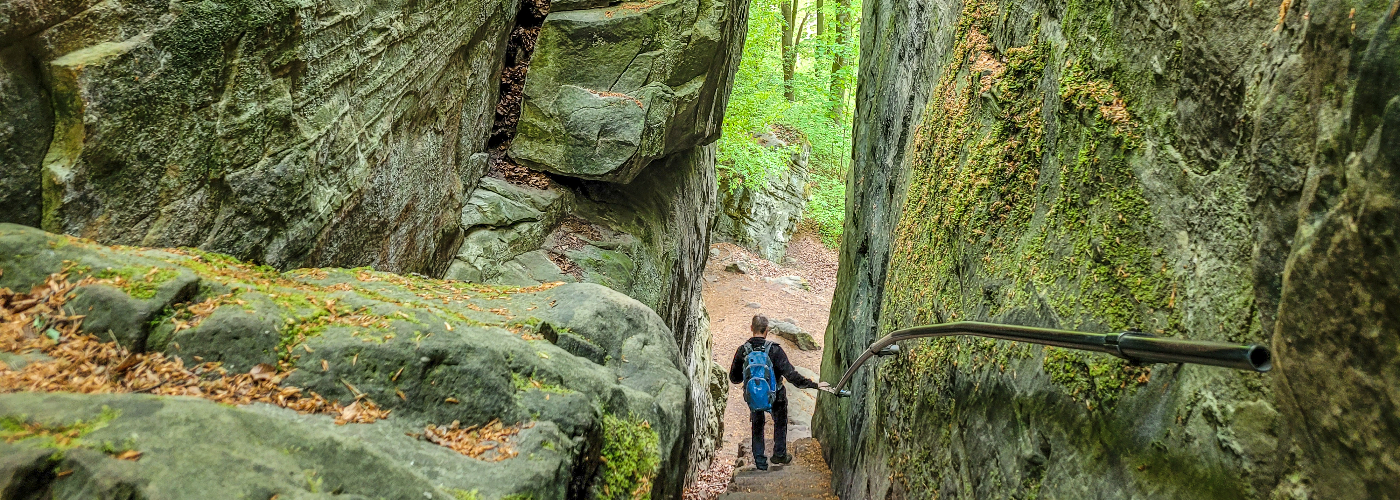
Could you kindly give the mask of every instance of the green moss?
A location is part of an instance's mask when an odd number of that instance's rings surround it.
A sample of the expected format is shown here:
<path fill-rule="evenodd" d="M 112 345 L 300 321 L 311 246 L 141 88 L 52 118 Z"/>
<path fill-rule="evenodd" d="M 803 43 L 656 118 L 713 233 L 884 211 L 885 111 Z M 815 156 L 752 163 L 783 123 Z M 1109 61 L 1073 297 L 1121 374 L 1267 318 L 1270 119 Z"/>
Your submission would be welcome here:
<path fill-rule="evenodd" d="M 479 500 L 480 498 L 478 491 L 474 489 L 469 491 L 458 489 L 449 489 L 448 492 L 453 495 L 454 499 L 459 500 Z"/>
<path fill-rule="evenodd" d="M 41 447 L 64 450 L 87 445 L 82 442 L 82 438 L 94 431 L 103 427 L 120 416 L 120 412 L 104 405 L 101 412 L 96 418 L 88 421 L 79 420 L 66 424 L 56 424 L 30 421 L 26 416 L 18 415 L 0 416 L 0 438 L 7 442 L 26 441 Z M 102 447 L 111 447 L 109 443 L 104 443 Z"/>
<path fill-rule="evenodd" d="M 1085 401 L 1089 409 L 1101 405 L 1112 406 L 1119 398 L 1130 384 L 1137 385 L 1146 381 L 1148 370 L 1144 367 L 1129 364 L 1122 359 L 1079 351 L 1051 347 L 1046 349 L 1046 355 L 1043 362 L 1043 368 L 1055 383 L 1059 384 L 1074 397 Z"/>
<path fill-rule="evenodd" d="M 1142 75 L 1122 68 L 1111 1 L 1070 0 L 1062 23 L 1067 45 L 1044 43 L 1035 24 L 1014 45 L 989 38 L 1007 29 L 995 7 L 975 1 L 964 4 L 949 53 L 912 144 L 908 189 L 893 240 L 880 317 L 883 331 L 924 324 L 964 320 L 1001 320 L 1030 312 L 1063 328 L 1108 332 L 1135 328 L 1168 337 L 1185 331 L 1178 277 L 1160 249 L 1164 231 L 1146 198 L 1135 165 L 1142 164 L 1144 133 L 1162 114 L 1148 105 L 1136 108 L 1152 90 Z M 955 430 L 993 410 L 974 406 L 986 403 L 978 391 L 1003 390 L 1018 370 L 1043 370 L 1063 394 L 1007 394 L 995 404 L 1014 407 L 1017 421 L 1046 434 L 1063 433 L 1083 455 L 1111 454 L 1146 466 L 1138 471 L 1153 481 L 1207 496 L 1246 496 L 1230 475 L 1201 467 L 1197 457 L 1143 450 L 1112 417 L 1115 406 L 1149 379 L 1150 370 L 1108 355 L 974 338 L 948 338 L 907 343 L 905 353 L 877 367 L 870 390 L 888 445 L 887 466 L 906 491 L 940 491 L 948 485 L 943 475 L 956 468 L 947 454 L 958 437 Z M 1015 498 L 1039 496 L 1041 475 L 1024 479 L 984 478 Z M 1249 293 L 1239 293 L 1242 302 L 1229 307 L 1247 311 Z M 1044 133 L 1048 120 L 1056 124 L 1053 138 Z"/>
<path fill-rule="evenodd" d="M 606 413 L 603 418 L 603 444 L 601 452 L 603 464 L 599 480 L 594 490 L 599 498 L 612 499 L 649 499 L 652 483 L 659 468 L 659 436 L 647 421 L 634 418 L 622 419 Z"/>
<path fill-rule="evenodd" d="M 127 266 L 118 268 L 106 268 L 93 276 L 99 279 L 111 281 L 113 285 L 135 298 L 142 299 L 150 299 L 154 297 L 159 286 L 173 279 L 179 275 L 179 271 L 174 269 L 158 267 Z"/>
<path fill-rule="evenodd" d="M 69 260 L 64 260 L 62 263 L 62 272 L 70 275 L 71 276 L 82 276 L 91 275 L 92 270 L 91 266 L 78 264 L 79 263 Z"/>
<path fill-rule="evenodd" d="M 535 378 L 532 374 L 529 378 L 518 373 L 511 373 L 514 386 L 517 391 L 537 390 L 543 392 L 557 394 L 570 394 L 576 392 L 561 385 L 541 381 Z"/>
<path fill-rule="evenodd" d="M 887 330 L 919 324 L 992 318 L 1018 310 L 1035 309 L 1047 301 L 1068 328 L 1121 330 L 1133 326 L 1160 333 L 1174 330 L 1181 320 L 1175 311 L 1174 278 L 1152 243 L 1157 226 L 1129 160 L 1141 143 L 1138 125 L 1119 86 L 1081 63 L 1058 60 L 1050 46 L 1033 35 L 1027 45 L 998 51 L 987 34 L 997 32 L 995 9 L 974 1 L 964 7 L 952 56 L 929 101 L 937 106 L 917 128 L 908 195 L 895 236 L 881 317 Z M 1046 370 L 1062 370 L 1056 381 L 1085 380 L 1080 372 L 1106 375 L 1088 392 L 1080 384 L 1066 389 L 1093 398 L 1088 404 L 1093 408 L 1117 400 L 1108 388 L 1132 390 L 1142 375 L 1110 357 L 1090 356 L 1072 363 L 1058 362 Z M 959 346 L 928 354 L 941 363 L 965 367 L 1003 366 L 1013 353 L 976 340 L 939 340 Z M 1074 28 L 1095 33 L 1112 24 L 1097 12 L 1108 4 L 1077 2 L 1071 9 L 1086 25 Z M 1059 131 L 1056 143 L 1046 144 L 1043 112 L 1058 112 Z M 1061 106 L 1048 106 L 1042 96 L 1059 95 Z M 963 359 L 945 357 L 957 352 Z"/>
<path fill-rule="evenodd" d="M 208 278 L 227 278 L 236 277 L 244 281 L 273 280 L 280 278 L 280 273 L 268 266 L 247 263 L 229 255 L 192 248 L 180 248 L 182 252 L 189 254 L 190 258 L 177 259 L 175 263 L 189 268 L 201 277 Z"/>

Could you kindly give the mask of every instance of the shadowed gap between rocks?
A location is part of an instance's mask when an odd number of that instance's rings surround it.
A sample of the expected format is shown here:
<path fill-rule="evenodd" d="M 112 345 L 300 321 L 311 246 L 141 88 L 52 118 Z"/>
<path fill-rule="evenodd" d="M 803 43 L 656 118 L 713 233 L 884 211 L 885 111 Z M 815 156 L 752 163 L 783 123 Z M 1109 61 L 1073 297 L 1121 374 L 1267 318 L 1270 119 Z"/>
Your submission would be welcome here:
<path fill-rule="evenodd" d="M 549 188 L 549 177 L 521 166 L 509 158 L 507 152 L 516 133 L 523 105 L 525 82 L 529 67 L 543 23 L 550 10 L 551 0 L 522 0 L 507 46 L 499 87 L 500 97 L 496 109 L 496 116 L 487 145 L 490 157 L 489 164 L 489 175 L 502 178 L 512 183 L 543 189 Z"/>

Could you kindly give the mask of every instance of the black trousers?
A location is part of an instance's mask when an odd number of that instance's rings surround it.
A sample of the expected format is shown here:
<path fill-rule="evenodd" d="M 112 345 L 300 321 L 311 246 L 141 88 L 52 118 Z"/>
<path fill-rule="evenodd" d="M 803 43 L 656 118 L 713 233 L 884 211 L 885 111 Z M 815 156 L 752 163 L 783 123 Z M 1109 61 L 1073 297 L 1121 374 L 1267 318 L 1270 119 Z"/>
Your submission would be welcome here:
<path fill-rule="evenodd" d="M 786 436 L 788 420 L 788 402 L 785 391 L 779 392 L 773 403 L 771 412 L 773 417 L 774 456 L 787 454 L 787 443 Z M 760 459 L 766 459 L 764 430 L 765 424 L 765 415 L 769 412 L 761 411 L 752 411 L 750 415 L 752 438 L 751 444 L 753 455 L 756 461 Z"/>

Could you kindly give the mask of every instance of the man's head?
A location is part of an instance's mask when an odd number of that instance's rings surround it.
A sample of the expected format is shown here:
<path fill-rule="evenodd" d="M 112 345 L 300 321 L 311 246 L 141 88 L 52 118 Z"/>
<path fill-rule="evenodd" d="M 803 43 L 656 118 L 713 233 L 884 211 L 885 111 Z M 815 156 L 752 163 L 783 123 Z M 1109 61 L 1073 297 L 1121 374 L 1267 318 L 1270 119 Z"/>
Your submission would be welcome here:
<path fill-rule="evenodd" d="M 767 318 L 761 314 L 753 316 L 751 323 L 751 330 L 756 335 L 767 335 L 769 323 Z"/>

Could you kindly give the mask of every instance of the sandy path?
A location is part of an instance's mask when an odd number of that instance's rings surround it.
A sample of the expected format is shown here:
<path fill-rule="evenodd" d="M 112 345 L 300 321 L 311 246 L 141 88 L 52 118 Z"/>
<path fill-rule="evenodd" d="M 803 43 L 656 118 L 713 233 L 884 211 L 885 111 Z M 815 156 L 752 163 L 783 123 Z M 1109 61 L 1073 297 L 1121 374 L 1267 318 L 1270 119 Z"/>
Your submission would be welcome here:
<path fill-rule="evenodd" d="M 788 251 L 787 265 L 775 264 L 735 245 L 722 242 L 711 246 L 718 251 L 718 256 L 712 255 L 706 268 L 703 295 L 711 323 L 714 360 L 727 369 L 737 348 L 751 336 L 749 325 L 753 314 L 764 314 L 772 320 L 792 320 L 815 339 L 818 345 L 822 344 L 834 288 L 837 262 L 837 252 L 826 248 L 809 232 L 795 235 Z M 748 411 L 742 398 L 741 385 L 730 385 L 728 405 L 724 417 L 724 439 L 715 461 L 716 467 L 707 478 L 710 482 L 729 478 L 739 443 L 749 439 Z M 791 342 L 770 334 L 770 339 L 782 345 L 794 365 L 819 372 L 822 351 L 801 351 Z M 803 276 L 813 288 L 809 291 L 767 282 L 762 278 L 774 278 L 792 275 Z M 723 270 L 729 264 L 741 260 L 746 261 L 751 269 L 751 274 L 740 274 Z M 789 425 L 789 442 L 810 436 L 810 428 Z M 708 494 L 697 494 L 686 498 L 714 498 Z M 758 308 L 747 307 L 749 303 L 759 304 Z M 767 437 L 771 443 L 771 424 Z"/>

